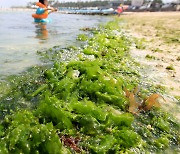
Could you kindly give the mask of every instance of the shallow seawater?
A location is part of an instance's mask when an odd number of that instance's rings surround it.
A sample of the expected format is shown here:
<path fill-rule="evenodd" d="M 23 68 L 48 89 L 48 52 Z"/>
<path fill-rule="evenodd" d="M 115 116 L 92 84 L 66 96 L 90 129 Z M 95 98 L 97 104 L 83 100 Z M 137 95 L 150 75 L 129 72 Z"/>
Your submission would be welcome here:
<path fill-rule="evenodd" d="M 54 46 L 58 46 L 65 47 L 69 45 L 72 45 L 76 43 L 76 36 L 81 33 L 79 29 L 85 27 L 91 27 L 96 26 L 101 23 L 105 23 L 111 19 L 111 17 L 103 16 L 95 16 L 73 15 L 54 13 L 50 14 L 49 17 L 52 21 L 48 24 L 42 25 L 34 23 L 31 15 L 35 10 L 31 11 L 16 11 L 0 12 L 0 22 L 1 20 L 0 29 L 0 78 L 7 75 L 16 74 L 24 70 L 33 65 L 40 64 L 39 56 L 36 54 L 37 50 L 41 50 L 45 48 L 50 48 Z"/>

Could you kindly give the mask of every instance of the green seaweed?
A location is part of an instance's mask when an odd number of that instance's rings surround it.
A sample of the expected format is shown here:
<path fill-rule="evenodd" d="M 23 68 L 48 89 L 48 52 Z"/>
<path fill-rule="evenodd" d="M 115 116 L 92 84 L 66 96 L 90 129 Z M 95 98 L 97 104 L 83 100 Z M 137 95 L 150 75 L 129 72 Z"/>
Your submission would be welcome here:
<path fill-rule="evenodd" d="M 144 57 L 148 59 L 151 59 L 155 60 L 156 58 L 156 57 L 148 54 Z"/>
<path fill-rule="evenodd" d="M 86 41 L 88 38 L 89 37 L 84 34 L 79 34 L 77 38 L 77 40 L 82 41 Z"/>
<path fill-rule="evenodd" d="M 179 132 L 180 127 L 179 123 L 168 114 L 160 109 L 152 107 L 148 111 L 143 110 L 138 114 L 134 115 L 129 112 L 130 102 L 126 94 L 127 91 L 135 91 L 137 85 L 141 85 L 141 75 L 138 71 L 140 65 L 130 57 L 129 52 L 131 42 L 120 29 L 118 21 L 113 21 L 101 26 L 94 32 L 91 38 L 81 35 L 81 41 L 86 40 L 85 45 L 79 48 L 73 47 L 64 48 L 56 47 L 44 52 L 39 52 L 43 59 L 51 64 L 45 67 L 34 68 L 27 73 L 21 76 L 11 77 L 6 83 L 2 84 L 6 91 L 1 90 L 2 97 L 0 106 L 2 110 L 8 110 L 3 114 L 0 126 L 0 153 L 79 153 L 132 153 L 135 151 L 140 153 L 159 152 L 166 150 L 172 149 L 177 152 L 180 141 Z M 135 99 L 142 100 L 153 92 L 158 92 L 157 87 L 151 85 L 141 86 L 140 92 L 136 92 L 137 94 Z M 81 55 L 75 59 L 66 61 L 62 60 L 63 54 L 71 51 L 74 53 L 78 51 Z M 26 105 L 22 106 L 24 101 Z"/>
<path fill-rule="evenodd" d="M 170 65 L 165 68 L 168 70 L 175 70 L 174 66 L 172 65 Z"/>
<path fill-rule="evenodd" d="M 7 116 L 2 124 L 4 127 L 6 136 L 2 139 L 0 141 L 0 152 L 7 153 L 54 153 L 58 154 L 61 153 L 61 149 L 62 145 L 57 134 L 56 133 L 55 129 L 53 127 L 52 123 L 47 123 L 46 125 L 42 124 L 39 123 L 38 120 L 31 112 L 27 111 L 20 111 L 10 116 Z"/>

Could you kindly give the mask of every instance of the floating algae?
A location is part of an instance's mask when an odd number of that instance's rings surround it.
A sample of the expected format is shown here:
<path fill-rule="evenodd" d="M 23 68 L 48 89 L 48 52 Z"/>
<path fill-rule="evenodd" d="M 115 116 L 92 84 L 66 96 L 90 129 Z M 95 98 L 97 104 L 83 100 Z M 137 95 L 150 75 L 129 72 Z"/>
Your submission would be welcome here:
<path fill-rule="evenodd" d="M 178 148 L 180 140 L 179 135 L 179 124 L 167 113 L 163 111 L 156 105 L 155 100 L 159 95 L 151 95 L 145 102 L 145 107 L 134 115 L 129 110 L 135 101 L 132 99 L 144 100 L 145 96 L 150 95 L 151 89 L 144 90 L 143 87 L 138 90 L 134 90 L 140 83 L 139 79 L 140 75 L 136 69 L 137 65 L 131 58 L 128 53 L 131 43 L 125 35 L 120 32 L 118 22 L 110 22 L 96 31 L 92 37 L 88 38 L 85 46 L 78 49 L 72 48 L 78 52 L 82 52 L 78 59 L 67 62 L 61 61 L 60 56 L 52 56 L 58 52 L 50 52 L 48 56 L 42 55 L 45 59 L 54 62 L 53 68 L 41 69 L 43 73 L 36 71 L 36 77 L 23 79 L 12 84 L 14 87 L 11 94 L 17 94 L 17 98 L 22 98 L 31 103 L 35 103 L 34 110 L 30 110 L 30 108 L 22 109 L 5 116 L 0 125 L 0 153 L 71 153 L 134 153 L 157 152 L 161 152 L 165 150 L 174 149 L 173 152 L 178 152 Z M 94 55 L 94 59 L 89 58 L 84 54 Z M 17 102 L 15 95 L 13 99 L 14 104 Z M 27 87 L 28 79 L 32 79 Z M 136 106 L 132 108 L 137 110 Z"/>

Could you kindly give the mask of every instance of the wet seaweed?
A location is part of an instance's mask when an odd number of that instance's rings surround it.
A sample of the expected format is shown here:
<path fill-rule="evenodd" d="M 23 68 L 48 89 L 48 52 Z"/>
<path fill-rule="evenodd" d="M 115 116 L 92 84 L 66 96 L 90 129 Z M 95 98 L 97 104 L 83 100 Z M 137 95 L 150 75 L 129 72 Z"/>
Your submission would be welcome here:
<path fill-rule="evenodd" d="M 84 46 L 80 48 L 69 48 L 61 50 L 57 47 L 41 54 L 43 58 L 52 63 L 47 67 L 39 69 L 36 73 L 32 72 L 26 76 L 17 78 L 16 80 L 12 77 L 12 85 L 7 89 L 12 89 L 5 93 L 4 97 L 1 104 L 6 104 L 3 100 L 11 94 L 13 99 L 11 103 L 16 106 L 18 101 L 22 98 L 31 104 L 36 103 L 35 107 L 20 107 L 12 111 L 10 115 L 6 115 L 1 121 L 0 128 L 0 153 L 79 153 L 133 153 L 135 150 L 137 153 L 150 152 L 161 152 L 166 149 L 174 148 L 174 151 L 178 151 L 179 141 L 179 130 L 180 126 L 176 120 L 167 113 L 161 110 L 158 101 L 162 95 L 155 93 L 153 94 L 149 92 L 143 93 L 144 87 L 138 87 L 141 84 L 140 77 L 141 76 L 137 70 L 137 63 L 130 58 L 129 53 L 131 42 L 119 28 L 118 21 L 113 21 L 103 26 L 101 25 L 98 32 L 93 34 L 93 37 L 88 37 Z M 73 60 L 62 60 L 63 52 L 68 51 L 78 51 L 80 54 Z M 9 109 L 13 108 L 10 105 Z M 59 54 L 59 56 L 54 55 Z"/>

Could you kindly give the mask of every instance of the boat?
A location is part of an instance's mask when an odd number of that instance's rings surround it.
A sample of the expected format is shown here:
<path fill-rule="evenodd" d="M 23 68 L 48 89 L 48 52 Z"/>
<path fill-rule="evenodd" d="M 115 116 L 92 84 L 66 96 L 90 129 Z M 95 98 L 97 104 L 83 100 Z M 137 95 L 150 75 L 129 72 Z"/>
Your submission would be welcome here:
<path fill-rule="evenodd" d="M 115 14 L 115 10 L 113 8 L 109 8 L 107 9 L 103 9 L 101 10 L 101 14 L 107 15 L 111 14 Z"/>
<path fill-rule="evenodd" d="M 115 10 L 112 8 L 108 8 L 100 9 L 96 7 L 92 7 L 90 8 L 73 9 L 67 9 L 62 12 L 64 12 L 68 14 L 83 14 L 92 15 L 96 15 L 98 14 L 101 15 L 99 14 L 104 15 L 115 14 Z"/>

